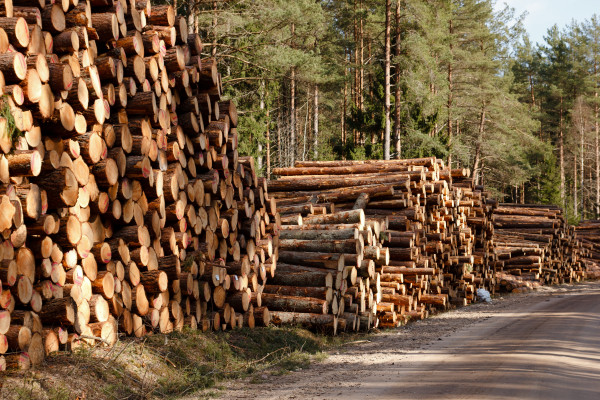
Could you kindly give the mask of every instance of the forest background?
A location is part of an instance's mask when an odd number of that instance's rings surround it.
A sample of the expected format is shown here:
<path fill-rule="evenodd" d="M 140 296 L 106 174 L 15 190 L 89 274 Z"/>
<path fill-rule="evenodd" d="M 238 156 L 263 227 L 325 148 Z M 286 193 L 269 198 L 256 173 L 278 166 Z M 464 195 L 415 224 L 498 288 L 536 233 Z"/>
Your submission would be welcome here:
<path fill-rule="evenodd" d="M 571 222 L 600 216 L 600 17 L 596 16 L 564 27 L 551 26 L 541 44 L 532 44 L 523 28 L 523 17 L 491 0 L 189 0 L 174 4 L 201 32 L 205 56 L 218 59 L 226 97 L 236 101 L 240 117 L 238 128 L 241 154 L 254 156 L 262 175 L 270 177 L 272 168 L 293 165 L 296 160 L 372 159 L 438 156 L 455 167 L 471 168 L 476 184 L 482 184 L 502 201 L 563 205 Z"/>

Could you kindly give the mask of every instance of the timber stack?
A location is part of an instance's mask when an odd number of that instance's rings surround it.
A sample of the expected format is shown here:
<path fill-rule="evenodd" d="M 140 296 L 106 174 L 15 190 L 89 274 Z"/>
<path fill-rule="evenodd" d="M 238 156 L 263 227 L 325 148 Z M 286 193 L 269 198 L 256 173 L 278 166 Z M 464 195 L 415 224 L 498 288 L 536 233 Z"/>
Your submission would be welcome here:
<path fill-rule="evenodd" d="M 0 247 L 0 369 L 38 366 L 49 353 L 86 344 L 114 344 L 119 332 L 139 337 L 149 332 L 167 332 L 188 326 L 205 330 L 270 323 L 269 309 L 260 304 L 260 289 L 276 269 L 277 215 L 274 203 L 268 200 L 265 181 L 258 180 L 252 159 L 237 156 L 237 110 L 231 101 L 221 101 L 221 79 L 214 59 L 203 58 L 199 34 L 189 33 L 186 19 L 178 16 L 170 5 L 151 5 L 149 0 L 105 0 L 49 2 L 42 0 L 4 0 L 0 6 L 0 89 L 3 95 L 0 123 L 0 228 L 3 234 Z"/>
<path fill-rule="evenodd" d="M 466 170 L 451 170 L 445 167 L 443 161 L 433 158 L 385 161 L 331 161 L 297 162 L 293 168 L 278 168 L 273 171 L 280 179 L 268 183 L 269 195 L 276 198 L 278 210 L 282 213 L 281 237 L 291 237 L 289 232 L 303 232 L 304 237 L 315 240 L 315 249 L 320 246 L 319 259 L 336 260 L 337 280 L 345 268 L 350 273 L 341 275 L 342 283 L 336 284 L 333 296 L 345 299 L 344 313 L 346 321 L 359 320 L 360 324 L 346 324 L 347 330 L 350 326 L 367 329 L 373 326 L 392 327 L 412 319 L 425 318 L 430 312 L 448 307 L 450 303 L 467 304 L 475 300 L 475 290 L 480 287 L 493 288 L 494 280 L 486 261 L 492 256 L 489 242 L 492 230 L 491 215 L 493 204 L 480 188 L 474 188 Z M 298 256 L 289 260 L 291 267 L 320 268 L 324 265 L 308 265 L 311 258 Z M 318 239 L 327 230 L 336 230 L 336 236 L 330 235 L 331 245 L 320 245 Z M 279 261 L 281 267 L 283 249 L 288 243 L 281 239 Z M 460 187 L 452 187 L 452 177 L 463 180 Z M 276 279 L 283 281 L 287 273 L 280 269 Z M 332 220 L 333 226 L 325 227 L 321 223 Z M 358 211 L 364 211 L 364 223 Z M 354 241 L 363 243 L 353 248 Z M 347 229 L 359 229 L 357 234 Z"/>
<path fill-rule="evenodd" d="M 494 227 L 493 238 L 494 252 L 497 259 L 491 264 L 497 272 L 497 288 L 504 291 L 525 290 L 547 284 L 571 283 L 585 278 L 585 266 L 580 256 L 585 250 L 576 238 L 574 228 L 567 223 L 560 207 L 549 205 L 517 204 L 501 203 L 494 209 L 493 220 Z"/>
<path fill-rule="evenodd" d="M 581 259 L 585 266 L 586 274 L 586 278 L 595 279 L 600 279 L 600 220 L 584 220 L 574 227 L 576 240 L 579 242 L 581 249 Z"/>

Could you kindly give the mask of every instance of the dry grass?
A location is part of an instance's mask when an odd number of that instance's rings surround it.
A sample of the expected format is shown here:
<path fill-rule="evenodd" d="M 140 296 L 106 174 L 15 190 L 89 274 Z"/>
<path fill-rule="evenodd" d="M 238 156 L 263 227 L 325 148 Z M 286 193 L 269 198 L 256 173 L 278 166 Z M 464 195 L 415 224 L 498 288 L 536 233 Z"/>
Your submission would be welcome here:
<path fill-rule="evenodd" d="M 251 330 L 243 329 L 220 333 L 204 333 L 197 331 L 186 330 L 168 335 L 152 335 L 142 339 L 124 339 L 111 349 L 97 347 L 70 353 L 64 352 L 48 357 L 44 365 L 34 370 L 22 372 L 18 371 L 10 372 L 0 377 L 0 399 L 18 400 L 125 399 L 174 399 L 194 394 L 194 398 L 208 398 L 226 381 L 246 377 L 258 382 L 268 375 L 278 375 L 306 367 L 309 363 L 324 358 L 323 351 L 337 347 L 343 343 L 355 339 L 355 335 L 342 335 L 334 338 L 313 334 L 303 329 L 292 327 L 277 328 L 270 327 Z"/>

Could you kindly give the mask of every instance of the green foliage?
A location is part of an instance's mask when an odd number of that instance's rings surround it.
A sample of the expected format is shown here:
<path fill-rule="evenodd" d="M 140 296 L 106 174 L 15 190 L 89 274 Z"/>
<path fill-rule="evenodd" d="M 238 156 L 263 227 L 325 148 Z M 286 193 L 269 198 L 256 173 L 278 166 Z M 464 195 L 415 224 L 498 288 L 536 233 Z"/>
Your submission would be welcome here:
<path fill-rule="evenodd" d="M 391 24 L 392 54 L 392 114 L 394 129 L 399 135 L 400 157 L 451 157 L 453 165 L 473 168 L 475 182 L 482 183 L 500 198 L 533 201 L 567 203 L 575 196 L 569 190 L 579 190 L 582 210 L 597 201 L 589 187 L 595 187 L 595 124 L 600 118 L 594 110 L 600 106 L 600 19 L 596 16 L 565 28 L 551 27 L 543 44 L 533 45 L 524 33 L 523 20 L 509 6 L 499 10 L 491 0 L 393 0 Z M 205 46 L 205 55 L 218 59 L 225 88 L 224 97 L 234 99 L 240 109 L 238 130 L 241 155 L 251 155 L 257 159 L 260 173 L 266 173 L 266 150 L 270 151 L 271 167 L 291 165 L 293 152 L 300 159 L 312 159 L 315 149 L 320 160 L 381 158 L 384 124 L 384 53 L 385 3 L 380 1 L 314 0 L 233 0 L 226 2 L 177 3 L 181 11 L 195 12 Z M 572 118 L 575 101 L 581 95 L 586 109 L 585 128 L 579 130 Z M 315 116 L 313 102 L 315 84 L 319 86 L 319 115 Z M 575 160 L 585 159 L 584 171 L 575 166 Z M 319 119 L 319 132 L 313 132 L 314 117 Z M 586 131 L 582 147 L 577 136 L 580 131 Z M 291 100 L 292 76 L 295 90 L 293 110 Z M 587 183 L 583 186 L 579 178 L 583 174 Z M 296 147 L 291 149 L 293 131 Z M 565 193 L 559 193 L 562 179 Z"/>
<path fill-rule="evenodd" d="M 25 134 L 16 126 L 15 120 L 13 115 L 9 104 L 7 95 L 3 95 L 0 101 L 0 116 L 6 120 L 6 133 L 13 143 L 14 144 L 18 139 Z"/>

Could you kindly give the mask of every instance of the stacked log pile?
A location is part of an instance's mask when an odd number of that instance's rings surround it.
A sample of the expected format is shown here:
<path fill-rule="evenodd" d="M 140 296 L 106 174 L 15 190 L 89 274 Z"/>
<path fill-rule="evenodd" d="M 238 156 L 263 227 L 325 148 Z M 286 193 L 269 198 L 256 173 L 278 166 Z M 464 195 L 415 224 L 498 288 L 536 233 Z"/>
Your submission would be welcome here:
<path fill-rule="evenodd" d="M 525 205 L 501 203 L 494 211 L 493 219 L 494 227 L 493 241 L 496 258 L 493 265 L 497 272 L 497 277 L 498 288 L 505 291 L 513 291 L 520 288 L 534 288 L 544 284 L 555 284 L 579 281 L 585 277 L 585 267 L 581 261 L 580 256 L 581 246 L 579 241 L 575 239 L 574 230 L 565 220 L 562 209 L 556 206 L 546 205 Z"/>
<path fill-rule="evenodd" d="M 0 249 L 0 369 L 38 365 L 48 353 L 89 343 L 114 344 L 119 331 L 139 337 L 149 331 L 166 332 L 187 326 L 211 329 L 270 323 L 269 310 L 260 304 L 260 287 L 275 270 L 276 209 L 265 194 L 266 185 L 257 178 L 252 160 L 237 156 L 237 114 L 233 103 L 221 100 L 221 83 L 215 60 L 202 58 L 200 36 L 188 32 L 185 18 L 178 17 L 170 5 L 151 6 L 150 1 L 103 0 L 59 2 L 7 0 L 0 7 L 0 89 L 3 93 L 0 126 L 0 229 L 3 234 Z"/>
<path fill-rule="evenodd" d="M 580 253 L 580 257 L 585 266 L 586 278 L 593 279 L 600 279 L 600 220 L 584 220 L 574 227 L 575 231 L 575 236 L 581 247 Z"/>
<path fill-rule="evenodd" d="M 221 100 L 222 87 L 215 60 L 202 57 L 202 43 L 170 5 L 151 6 L 150 1 L 102 0 L 57 2 L 9 0 L 0 5 L 0 88 L 2 95 L 0 123 L 0 369 L 37 366 L 48 353 L 85 344 L 114 344 L 119 332 L 139 337 L 149 332 L 168 332 L 188 326 L 205 330 L 296 322 L 330 332 L 397 326 L 410 319 L 423 319 L 432 311 L 475 301 L 476 288 L 508 288 L 506 277 L 550 284 L 581 279 L 596 254 L 593 234 L 581 228 L 577 242 L 557 207 L 497 205 L 462 169 L 450 169 L 435 158 L 386 161 L 300 162 L 293 168 L 277 169 L 278 181 L 258 179 L 252 158 L 237 155 L 237 113 L 233 102 Z"/>
<path fill-rule="evenodd" d="M 361 327 L 380 326 L 387 327 L 396 326 L 410 318 L 420 319 L 437 309 L 445 309 L 450 303 L 465 304 L 475 300 L 475 290 L 480 287 L 491 289 L 495 283 L 486 261 L 492 256 L 489 241 L 493 229 L 491 225 L 491 212 L 493 205 L 481 188 L 473 188 L 465 170 L 452 170 L 445 168 L 443 161 L 432 158 L 410 160 L 370 161 L 299 162 L 292 168 L 274 169 L 280 179 L 268 183 L 270 197 L 276 197 L 279 211 L 287 215 L 282 215 L 282 236 L 288 230 L 314 232 L 313 238 L 317 240 L 319 227 L 311 226 L 312 222 L 363 210 L 366 217 L 365 228 L 358 226 L 352 228 L 362 230 L 364 246 L 360 263 L 356 263 L 356 254 L 346 254 L 345 268 L 355 268 L 357 277 L 354 283 L 352 274 L 345 278 L 348 289 L 340 294 L 346 299 L 346 306 L 373 294 L 373 301 L 367 304 L 374 314 L 362 313 L 362 306 L 349 309 L 365 322 Z M 354 220 L 340 220 L 339 230 L 348 229 Z M 333 256 L 334 252 L 323 247 L 320 256 L 324 258 Z M 452 185 L 452 178 L 463 179 L 459 188 Z M 277 279 L 283 279 L 284 272 L 280 271 Z M 300 257 L 293 261 L 296 265 L 302 261 Z M 318 213 L 329 213 L 325 216 L 314 216 Z"/>
<path fill-rule="evenodd" d="M 490 266 L 490 262 L 496 259 L 493 250 L 493 237 L 494 229 L 492 221 L 492 213 L 498 202 L 491 198 L 482 185 L 475 185 L 469 170 L 461 169 L 450 170 L 452 180 L 450 184 L 455 192 L 454 199 L 458 207 L 455 215 L 464 222 L 459 228 L 457 238 L 460 242 L 458 253 L 471 258 L 462 267 L 461 276 L 450 276 L 450 287 L 456 286 L 458 291 L 465 293 L 463 304 L 467 304 L 474 301 L 477 289 L 484 289 L 494 293 L 496 281 L 493 270 Z M 462 301 L 459 297 L 457 305 Z"/>

